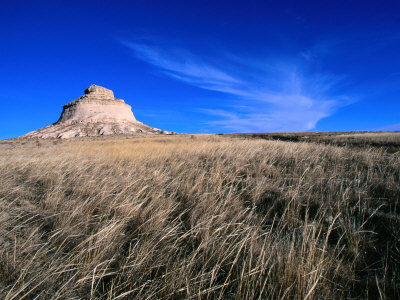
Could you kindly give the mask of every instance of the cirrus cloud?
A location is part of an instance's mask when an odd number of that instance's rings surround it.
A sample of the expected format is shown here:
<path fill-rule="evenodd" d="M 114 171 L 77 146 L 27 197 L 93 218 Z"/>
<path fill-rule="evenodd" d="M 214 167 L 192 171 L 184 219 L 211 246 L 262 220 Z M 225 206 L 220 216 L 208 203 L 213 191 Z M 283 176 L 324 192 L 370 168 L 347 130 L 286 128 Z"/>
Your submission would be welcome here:
<path fill-rule="evenodd" d="M 217 131 L 240 132 L 293 131 L 305 131 L 314 129 L 318 121 L 331 115 L 340 107 L 350 102 L 349 98 L 334 92 L 335 88 L 340 84 L 344 77 L 318 73 L 311 74 L 305 70 L 307 63 L 310 59 L 311 51 L 305 59 L 302 51 L 297 59 L 250 59 L 239 57 L 229 53 L 213 59 L 207 59 L 187 50 L 174 47 L 159 46 L 155 41 L 143 41 L 137 42 L 122 41 L 123 45 L 132 50 L 134 57 L 155 67 L 158 73 L 170 78 L 200 88 L 225 94 L 223 100 L 215 107 L 199 107 L 198 110 L 212 117 L 211 121 L 207 121 L 207 125 Z"/>

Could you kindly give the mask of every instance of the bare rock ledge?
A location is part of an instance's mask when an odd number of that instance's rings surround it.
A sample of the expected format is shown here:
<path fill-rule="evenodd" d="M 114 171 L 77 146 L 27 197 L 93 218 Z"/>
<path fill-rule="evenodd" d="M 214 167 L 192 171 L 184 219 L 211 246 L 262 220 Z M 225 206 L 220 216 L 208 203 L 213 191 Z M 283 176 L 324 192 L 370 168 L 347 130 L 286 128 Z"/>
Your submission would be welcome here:
<path fill-rule="evenodd" d="M 113 91 L 97 85 L 92 85 L 85 90 L 83 95 L 63 106 L 63 110 L 59 120 L 55 123 L 45 127 L 28 133 L 22 136 L 24 138 L 67 138 L 87 136 L 114 135 L 143 135 L 172 134 L 169 132 L 154 128 L 137 121 L 132 112 L 130 105 L 126 104 L 124 100 L 120 99 L 114 97 Z"/>

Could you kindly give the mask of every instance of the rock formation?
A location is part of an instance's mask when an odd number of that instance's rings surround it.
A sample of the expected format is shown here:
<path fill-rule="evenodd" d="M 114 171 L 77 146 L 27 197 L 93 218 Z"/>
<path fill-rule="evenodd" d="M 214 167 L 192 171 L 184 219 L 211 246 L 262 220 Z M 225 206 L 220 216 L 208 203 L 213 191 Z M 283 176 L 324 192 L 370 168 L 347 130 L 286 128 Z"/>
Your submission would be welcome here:
<path fill-rule="evenodd" d="M 146 125 L 136 120 L 131 110 L 131 106 L 127 104 L 121 99 L 115 98 L 112 91 L 103 87 L 95 85 L 92 85 L 84 91 L 85 94 L 63 106 L 63 110 L 59 120 L 55 123 L 38 130 L 30 132 L 22 136 L 29 138 L 67 138 L 83 136 L 116 135 L 135 135 L 158 134 L 170 134 L 169 132 L 163 131 Z"/>

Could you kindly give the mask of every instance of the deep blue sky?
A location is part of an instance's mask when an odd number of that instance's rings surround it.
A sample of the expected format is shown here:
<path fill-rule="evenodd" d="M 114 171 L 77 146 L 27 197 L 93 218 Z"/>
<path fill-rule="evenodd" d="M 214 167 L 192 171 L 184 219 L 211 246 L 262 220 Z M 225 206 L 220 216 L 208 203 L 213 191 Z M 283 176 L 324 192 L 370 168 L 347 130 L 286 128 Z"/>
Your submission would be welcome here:
<path fill-rule="evenodd" d="M 112 89 L 115 95 L 130 104 L 137 119 L 154 127 L 180 132 L 249 132 L 294 131 L 389 130 L 400 130 L 400 1 L 371 0 L 347 1 L 207 1 L 19 1 L 2 1 L 0 15 L 0 139 L 15 137 L 55 122 L 59 117 L 63 105 L 83 94 L 83 90 L 92 83 Z"/>

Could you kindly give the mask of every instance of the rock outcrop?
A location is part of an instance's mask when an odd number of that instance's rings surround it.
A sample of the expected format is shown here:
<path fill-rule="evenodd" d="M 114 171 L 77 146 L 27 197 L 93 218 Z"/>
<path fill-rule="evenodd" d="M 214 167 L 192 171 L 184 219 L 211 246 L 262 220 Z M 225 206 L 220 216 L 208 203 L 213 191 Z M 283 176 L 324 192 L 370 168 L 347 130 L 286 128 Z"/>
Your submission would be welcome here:
<path fill-rule="evenodd" d="M 85 94 L 63 106 L 63 110 L 59 120 L 55 123 L 38 130 L 30 132 L 22 136 L 28 138 L 67 138 L 83 136 L 116 135 L 136 135 L 159 134 L 169 134 L 171 133 L 154 128 L 137 121 L 132 112 L 131 106 L 125 103 L 123 99 L 114 98 L 113 91 L 97 85 L 92 85 L 84 91 Z"/>

